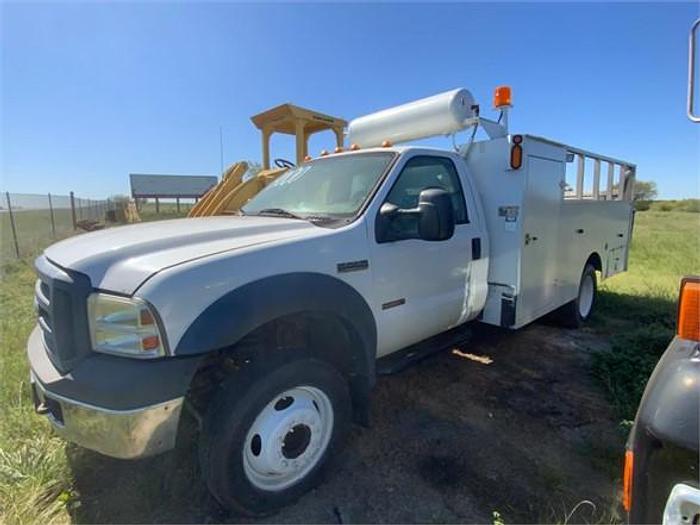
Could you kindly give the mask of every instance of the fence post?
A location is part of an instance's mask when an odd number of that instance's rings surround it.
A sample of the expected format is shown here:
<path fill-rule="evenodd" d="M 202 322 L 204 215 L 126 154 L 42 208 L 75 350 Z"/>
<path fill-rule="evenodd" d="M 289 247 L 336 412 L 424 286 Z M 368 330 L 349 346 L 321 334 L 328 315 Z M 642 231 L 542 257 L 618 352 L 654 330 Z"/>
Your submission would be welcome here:
<path fill-rule="evenodd" d="M 70 193 L 70 200 L 71 210 L 72 222 L 74 230 L 77 230 L 77 226 L 76 213 L 75 204 L 74 193 L 72 190 Z"/>
<path fill-rule="evenodd" d="M 6 197 L 11 226 L 15 248 L 16 255 L 19 260 L 20 254 L 17 236 L 16 229 L 11 203 L 10 196 L 9 192 L 6 192 Z"/>
<path fill-rule="evenodd" d="M 48 193 L 48 199 L 50 214 L 51 225 L 53 237 L 55 238 L 56 236 L 55 222 L 53 206 L 52 205 L 52 198 L 50 193 Z"/>
<path fill-rule="evenodd" d="M 176 199 L 176 208 L 178 215 L 180 212 L 180 199 L 178 196 Z"/>
<path fill-rule="evenodd" d="M 159 214 L 159 198 L 157 197 L 156 196 L 155 201 L 156 214 Z"/>

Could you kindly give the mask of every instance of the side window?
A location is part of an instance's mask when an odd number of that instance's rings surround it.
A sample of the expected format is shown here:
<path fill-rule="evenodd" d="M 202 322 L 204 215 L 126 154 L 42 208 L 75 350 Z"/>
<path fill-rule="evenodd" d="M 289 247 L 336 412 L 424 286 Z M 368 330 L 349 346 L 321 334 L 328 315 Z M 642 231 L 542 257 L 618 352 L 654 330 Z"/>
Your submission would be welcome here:
<path fill-rule="evenodd" d="M 387 197 L 386 201 L 404 209 L 417 207 L 420 192 L 427 188 L 439 188 L 448 192 L 451 196 L 456 224 L 464 224 L 468 222 L 468 216 L 463 192 L 457 171 L 452 161 L 446 157 L 423 156 L 417 156 L 412 158 L 407 162 Z M 415 217 L 405 216 L 397 216 L 392 225 L 393 236 L 400 239 L 413 238 L 417 237 L 417 222 Z"/>

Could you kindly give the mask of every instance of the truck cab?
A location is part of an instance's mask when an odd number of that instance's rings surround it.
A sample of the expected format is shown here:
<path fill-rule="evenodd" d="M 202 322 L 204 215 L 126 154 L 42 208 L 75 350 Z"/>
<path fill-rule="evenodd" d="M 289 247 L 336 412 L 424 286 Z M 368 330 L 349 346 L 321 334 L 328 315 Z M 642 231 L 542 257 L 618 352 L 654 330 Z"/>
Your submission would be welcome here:
<path fill-rule="evenodd" d="M 474 117 L 474 102 L 467 90 L 457 90 L 355 120 L 348 127 L 353 147 L 308 160 L 281 173 L 241 208 L 219 216 L 206 216 L 113 228 L 68 239 L 49 247 L 36 261 L 38 279 L 34 296 L 39 320 L 27 344 L 36 407 L 64 438 L 113 457 L 136 458 L 168 451 L 182 432 L 183 408 L 195 418 L 204 479 L 215 497 L 227 508 L 254 515 L 265 514 L 294 500 L 318 482 L 330 458 L 342 442 L 351 421 L 368 423 L 370 394 L 376 379 L 376 360 L 473 320 L 516 329 L 556 309 L 572 327 L 586 321 L 593 309 L 597 279 L 624 269 L 631 230 L 633 164 L 597 156 L 595 162 L 621 166 L 617 188 L 610 177 L 607 192 L 584 195 L 582 167 L 573 200 L 567 197 L 563 180 L 569 156 L 591 154 L 529 135 L 511 135 L 503 125 Z M 393 145 L 391 140 L 406 140 L 476 125 L 484 126 L 491 137 L 454 151 Z"/>
<path fill-rule="evenodd" d="M 700 399 L 697 388 L 700 377 L 700 276 L 689 276 L 681 280 L 678 307 L 676 334 L 656 366 L 645 388 L 626 446 L 623 476 L 623 492 L 622 503 L 629 523 L 696 524 L 700 521 Z"/>

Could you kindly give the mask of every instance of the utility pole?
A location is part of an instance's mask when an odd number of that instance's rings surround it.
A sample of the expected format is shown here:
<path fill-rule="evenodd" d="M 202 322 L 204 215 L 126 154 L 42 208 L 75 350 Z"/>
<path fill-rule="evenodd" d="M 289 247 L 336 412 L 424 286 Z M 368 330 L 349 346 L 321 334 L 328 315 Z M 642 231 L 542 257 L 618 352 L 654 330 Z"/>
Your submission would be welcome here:
<path fill-rule="evenodd" d="M 224 170 L 223 151 L 223 137 L 222 128 L 220 125 L 219 129 L 220 141 L 220 172 L 222 175 Z"/>

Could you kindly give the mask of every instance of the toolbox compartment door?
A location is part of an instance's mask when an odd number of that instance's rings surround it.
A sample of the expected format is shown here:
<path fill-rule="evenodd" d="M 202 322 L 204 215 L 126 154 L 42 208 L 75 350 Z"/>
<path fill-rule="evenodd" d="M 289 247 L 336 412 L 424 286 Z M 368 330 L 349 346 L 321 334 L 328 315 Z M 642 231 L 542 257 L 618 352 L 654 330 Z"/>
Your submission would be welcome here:
<path fill-rule="evenodd" d="M 561 201 L 561 183 L 565 167 L 562 162 L 529 155 L 526 189 L 523 206 L 524 212 L 520 290 L 517 313 L 517 324 L 521 325 L 535 319 L 555 306 L 557 299 L 559 224 L 559 217 Z"/>

